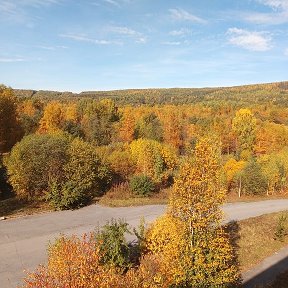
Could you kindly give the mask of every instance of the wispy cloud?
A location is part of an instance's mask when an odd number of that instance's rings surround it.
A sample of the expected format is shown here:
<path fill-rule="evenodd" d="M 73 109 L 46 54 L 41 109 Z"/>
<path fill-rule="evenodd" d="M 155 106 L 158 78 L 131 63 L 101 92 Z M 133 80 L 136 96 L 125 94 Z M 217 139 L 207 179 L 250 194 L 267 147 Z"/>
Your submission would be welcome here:
<path fill-rule="evenodd" d="M 102 45 L 121 44 L 123 43 L 116 41 L 112 41 L 100 39 L 93 38 L 83 34 L 74 34 L 70 33 L 72 34 L 60 34 L 59 36 L 63 38 L 66 38 L 71 39 L 75 41 L 86 42 L 98 45 Z"/>
<path fill-rule="evenodd" d="M 288 56 L 288 49 L 287 47 L 284 51 L 284 55 L 287 56 Z"/>
<path fill-rule="evenodd" d="M 192 32 L 190 29 L 184 28 L 182 28 L 178 30 L 173 30 L 169 32 L 169 35 L 174 36 L 185 36 L 193 33 Z"/>
<path fill-rule="evenodd" d="M 0 56 L 0 62 L 3 63 L 9 63 L 18 62 L 22 62 L 27 61 L 23 58 L 7 58 L 5 57 L 1 58 Z"/>
<path fill-rule="evenodd" d="M 177 8 L 175 9 L 169 9 L 170 15 L 172 18 L 172 19 L 180 21 L 188 21 L 203 24 L 205 24 L 207 21 L 199 17 L 194 15 L 183 9 Z"/>
<path fill-rule="evenodd" d="M 264 5 L 272 7 L 274 9 L 284 9 L 284 10 L 288 9 L 288 1 L 286 0 L 258 0 L 256 1 Z"/>
<path fill-rule="evenodd" d="M 236 28 L 229 28 L 227 32 L 229 43 L 233 45 L 238 46 L 245 49 L 253 51 L 266 51 L 271 49 L 272 48 L 271 43 L 271 37 L 269 33 L 265 32 L 260 32 L 250 31 L 242 29 Z"/>
<path fill-rule="evenodd" d="M 141 43 L 143 44 L 147 42 L 147 37 L 142 33 L 128 27 L 122 26 L 111 26 L 107 28 L 108 32 L 116 34 L 121 36 L 128 37 L 134 39 L 136 43 Z"/>
<path fill-rule="evenodd" d="M 39 48 L 41 48 L 39 49 L 54 51 L 58 49 L 66 49 L 69 47 L 65 46 L 58 45 L 56 46 L 51 46 L 39 45 L 34 47 Z"/>
<path fill-rule="evenodd" d="M 164 45 L 175 46 L 177 46 L 181 45 L 181 42 L 179 41 L 166 41 L 161 43 Z"/>
<path fill-rule="evenodd" d="M 0 20 L 4 21 L 9 20 L 14 23 L 25 22 L 29 20 L 34 19 L 35 21 L 36 18 L 34 14 L 29 15 L 27 8 L 32 7 L 38 9 L 36 8 L 48 7 L 51 5 L 56 5 L 60 4 L 64 1 L 62 0 L 13 0 L 15 1 L 7 0 L 0 0 Z"/>
<path fill-rule="evenodd" d="M 124 6 L 122 5 L 128 4 L 133 0 L 102 0 L 102 3 L 107 3 L 105 4 L 111 5 L 115 7 L 120 8 Z M 99 6 L 101 2 L 93 2 L 95 3 L 91 3 L 98 6 Z"/>
<path fill-rule="evenodd" d="M 114 0 L 102 0 L 105 2 L 114 6 L 118 7 L 118 8 L 122 6 L 116 1 Z"/>
<path fill-rule="evenodd" d="M 286 0 L 254 0 L 261 4 L 271 8 L 272 10 L 271 12 L 267 13 L 254 12 L 250 13 L 245 13 L 244 15 L 244 19 L 249 22 L 257 24 L 276 25 L 283 24 L 288 22 L 288 1 Z"/>

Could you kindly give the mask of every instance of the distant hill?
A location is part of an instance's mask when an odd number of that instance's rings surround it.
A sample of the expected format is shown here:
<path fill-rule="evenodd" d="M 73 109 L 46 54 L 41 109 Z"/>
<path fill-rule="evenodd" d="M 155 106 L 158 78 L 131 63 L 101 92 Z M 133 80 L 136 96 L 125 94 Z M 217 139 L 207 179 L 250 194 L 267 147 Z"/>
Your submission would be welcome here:
<path fill-rule="evenodd" d="M 202 102 L 226 102 L 247 104 L 262 103 L 262 104 L 271 103 L 278 105 L 288 106 L 288 81 L 280 82 L 260 84 L 229 87 L 205 88 L 178 88 L 156 89 L 135 89 L 104 91 L 89 91 L 78 93 L 67 92 L 49 91 L 39 90 L 41 91 L 32 90 L 14 89 L 15 95 L 19 97 L 40 99 L 47 100 L 57 100 L 68 101 L 86 98 L 100 99 L 107 98 L 113 99 L 117 104 L 130 104 L 135 105 L 146 104 L 150 105 L 159 104 L 190 104 Z"/>

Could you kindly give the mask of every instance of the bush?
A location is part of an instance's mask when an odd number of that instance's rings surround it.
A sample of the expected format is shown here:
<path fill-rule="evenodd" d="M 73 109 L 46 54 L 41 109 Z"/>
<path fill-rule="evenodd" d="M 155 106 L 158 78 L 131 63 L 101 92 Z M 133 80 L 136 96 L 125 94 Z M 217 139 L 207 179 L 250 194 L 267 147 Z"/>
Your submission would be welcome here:
<path fill-rule="evenodd" d="M 7 168 L 7 172 L 9 177 L 9 181 L 17 195 L 23 198 L 29 198 L 42 197 L 48 189 L 51 179 L 57 179 L 58 181 L 64 177 L 64 166 L 68 158 L 67 151 L 70 140 L 66 135 L 62 134 L 52 135 L 47 134 L 45 135 L 30 135 L 25 137 L 13 147 L 10 155 L 5 160 L 5 164 Z"/>
<path fill-rule="evenodd" d="M 146 197 L 151 195 L 154 191 L 155 190 L 155 186 L 153 182 L 148 176 L 144 175 L 137 175 L 133 177 L 132 177 L 130 181 L 130 187 L 134 194 L 138 196 Z"/>
<path fill-rule="evenodd" d="M 287 235 L 287 217 L 288 215 L 284 215 L 283 213 L 278 219 L 277 224 L 274 235 L 274 239 L 276 240 L 283 241 L 285 236 Z"/>
<path fill-rule="evenodd" d="M 109 222 L 100 229 L 98 228 L 95 235 L 96 241 L 98 246 L 99 244 L 100 262 L 103 265 L 114 266 L 123 269 L 127 268 L 132 265 L 130 265 L 130 253 L 128 244 L 125 238 L 125 233 L 131 233 L 128 227 L 128 224 L 121 220 L 115 220 L 113 219 Z"/>
<path fill-rule="evenodd" d="M 56 182 L 52 182 L 50 185 L 48 194 L 47 198 L 50 202 L 54 208 L 54 209 L 59 210 L 73 209 L 82 207 L 88 202 L 90 198 L 87 194 L 85 190 L 75 183 L 74 183 L 70 181 L 63 183 L 62 187 L 60 183 L 60 185 Z"/>

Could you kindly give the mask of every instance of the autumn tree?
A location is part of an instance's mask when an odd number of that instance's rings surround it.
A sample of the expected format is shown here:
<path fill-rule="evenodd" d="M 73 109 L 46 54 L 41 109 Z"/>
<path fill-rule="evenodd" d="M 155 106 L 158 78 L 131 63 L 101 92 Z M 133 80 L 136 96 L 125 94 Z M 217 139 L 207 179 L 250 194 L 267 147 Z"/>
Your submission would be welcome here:
<path fill-rule="evenodd" d="M 256 132 L 256 119 L 253 114 L 249 109 L 240 109 L 240 110 L 236 112 L 236 116 L 233 119 L 232 124 L 232 128 L 235 133 L 236 133 L 238 142 L 238 151 L 240 155 L 245 158 L 253 153 L 253 147 L 255 142 Z"/>
<path fill-rule="evenodd" d="M 6 87 L 0 84 L 0 154 L 3 153 L 8 152 L 17 141 L 22 137 L 22 133 L 19 121 L 18 122 L 17 108 L 16 99 L 13 93 L 12 89 Z"/>
<path fill-rule="evenodd" d="M 242 160 L 237 161 L 233 158 L 231 158 L 224 164 L 223 168 L 225 175 L 227 186 L 228 191 L 230 191 L 233 187 L 236 183 L 236 185 L 238 189 L 238 196 L 241 197 L 242 187 L 242 178 L 243 170 L 246 164 L 246 161 Z"/>
<path fill-rule="evenodd" d="M 33 99 L 25 99 L 25 100 L 21 102 L 18 106 L 19 119 L 25 135 L 28 135 L 34 133 L 38 130 L 39 126 L 40 119 L 42 118 L 43 114 L 43 108 L 44 104 L 41 101 Z"/>
<path fill-rule="evenodd" d="M 50 101 L 44 109 L 44 113 L 42 119 L 41 117 L 39 128 L 39 132 L 44 133 L 50 132 L 51 133 L 59 132 L 62 128 L 64 123 L 65 115 L 64 108 L 62 104 L 57 101 Z"/>
<path fill-rule="evenodd" d="M 132 141 L 130 145 L 132 159 L 135 164 L 136 168 L 136 173 L 143 174 L 152 178 L 154 182 L 160 183 L 163 181 L 168 180 L 169 176 L 173 176 L 173 171 L 177 166 L 177 155 L 174 149 L 166 145 L 160 143 L 154 140 L 142 139 Z"/>
<path fill-rule="evenodd" d="M 235 284 L 238 280 L 239 275 L 234 262 L 233 250 L 228 237 L 221 226 L 222 214 L 220 207 L 224 200 L 225 192 L 221 187 L 220 182 L 220 164 L 219 160 L 220 152 L 220 144 L 210 139 L 204 138 L 199 141 L 196 146 L 194 158 L 183 165 L 175 182 L 169 204 L 168 213 L 162 220 L 158 220 L 148 233 L 148 247 L 152 253 L 156 253 L 160 257 L 162 266 L 165 271 L 170 271 L 171 281 L 175 287 L 235 287 Z M 159 227 L 167 227 L 165 230 Z"/>

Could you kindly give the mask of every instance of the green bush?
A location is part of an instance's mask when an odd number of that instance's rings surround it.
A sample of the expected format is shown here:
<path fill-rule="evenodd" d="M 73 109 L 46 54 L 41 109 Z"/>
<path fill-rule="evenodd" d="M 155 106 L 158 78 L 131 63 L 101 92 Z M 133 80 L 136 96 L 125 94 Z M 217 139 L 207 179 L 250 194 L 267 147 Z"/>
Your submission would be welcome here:
<path fill-rule="evenodd" d="M 138 196 L 146 197 L 150 195 L 154 192 L 155 188 L 155 186 L 153 182 L 148 176 L 144 175 L 137 175 L 133 177 L 132 177 L 130 181 L 130 187 L 133 193 Z"/>
<path fill-rule="evenodd" d="M 126 223 L 122 220 L 117 220 L 113 219 L 105 225 L 100 229 L 96 230 L 95 237 L 97 242 L 100 246 L 100 250 L 101 258 L 100 262 L 104 265 L 109 265 L 125 269 L 130 266 L 130 253 L 128 243 L 125 237 L 125 233 L 131 233 L 128 227 L 128 223 Z"/>
<path fill-rule="evenodd" d="M 55 210 L 63 210 L 79 208 L 85 205 L 90 199 L 89 194 L 88 196 L 86 192 L 85 194 L 85 190 L 78 185 L 70 181 L 66 182 L 61 186 L 55 182 L 51 182 L 47 195 L 47 199 L 48 199 Z"/>
<path fill-rule="evenodd" d="M 13 147 L 9 156 L 5 160 L 5 164 L 7 168 L 7 172 L 9 177 L 9 181 L 17 195 L 23 198 L 38 198 L 44 196 L 44 193 L 48 190 L 49 182 L 53 179 L 57 179 L 59 182 L 64 176 L 64 166 L 67 162 L 68 158 L 67 151 L 70 140 L 65 134 L 58 134 L 52 135 L 46 134 L 44 135 L 30 135 L 25 137 Z"/>

